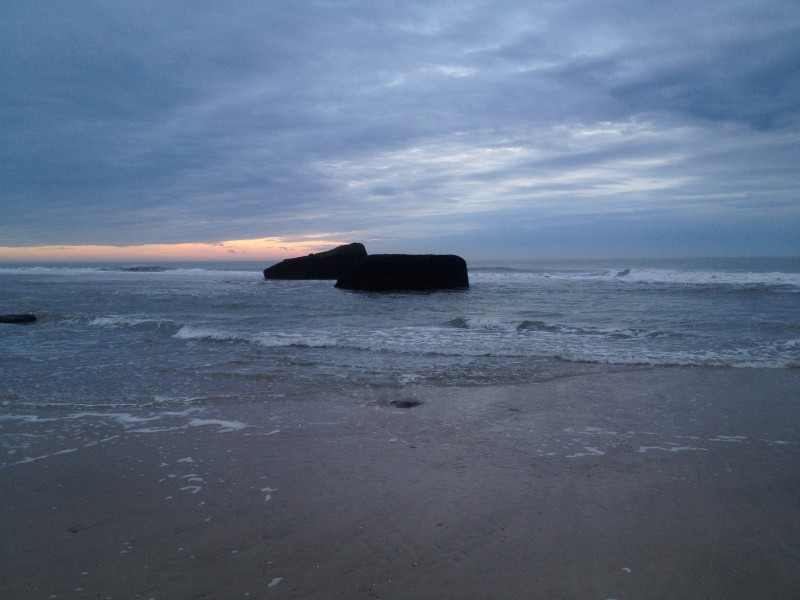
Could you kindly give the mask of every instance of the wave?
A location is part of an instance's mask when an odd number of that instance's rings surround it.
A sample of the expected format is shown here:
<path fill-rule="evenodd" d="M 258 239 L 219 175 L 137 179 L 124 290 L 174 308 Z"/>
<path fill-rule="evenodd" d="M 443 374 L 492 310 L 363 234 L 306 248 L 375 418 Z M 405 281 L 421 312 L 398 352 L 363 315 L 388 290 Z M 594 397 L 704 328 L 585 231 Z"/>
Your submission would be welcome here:
<path fill-rule="evenodd" d="M 161 320 L 138 316 L 124 315 L 109 315 L 107 316 L 101 316 L 81 318 L 72 318 L 67 320 L 82 322 L 91 327 L 116 328 L 131 328 L 135 330 L 143 330 L 148 331 L 163 330 L 168 332 L 177 330 L 179 326 L 175 321 L 169 320 Z"/>
<path fill-rule="evenodd" d="M 126 267 L 120 267 L 109 270 L 113 270 L 127 272 L 160 272 L 172 270 L 166 267 L 156 266 L 130 266 Z"/>
<path fill-rule="evenodd" d="M 592 271 L 528 271 L 520 269 L 482 269 L 470 272 L 471 283 L 486 283 L 525 284 L 552 281 L 612 282 L 617 283 L 664 284 L 691 286 L 727 286 L 773 288 L 800 288 L 800 273 L 774 271 L 768 272 L 689 271 L 669 269 L 642 269 L 622 267 L 618 269 L 608 269 Z"/>
<path fill-rule="evenodd" d="M 99 268 L 95 267 L 55 266 L 10 266 L 5 265 L 0 267 L 0 274 L 9 275 L 78 275 L 101 272 Z"/>
<path fill-rule="evenodd" d="M 484 317 L 456 317 L 435 325 L 376 328 L 339 327 L 319 330 L 269 330 L 181 323 L 167 319 L 159 320 L 143 315 L 112 315 L 85 317 L 64 317 L 83 326 L 110 330 L 129 328 L 140 335 L 155 331 L 177 340 L 213 344 L 243 344 L 269 349 L 329 349 L 346 353 L 377 353 L 384 356 L 464 358 L 470 360 L 488 357 L 519 359 L 553 359 L 577 362 L 617 364 L 685 365 L 739 367 L 781 367 L 798 368 L 800 340 L 790 333 L 790 338 L 755 344 L 753 340 L 721 344 L 700 332 L 640 327 L 606 327 L 560 323 L 556 320 L 534 319 L 521 320 Z M 328 361 L 337 355 L 320 355 L 312 360 Z"/>
<path fill-rule="evenodd" d="M 503 330 L 508 330 L 508 326 L 509 325 L 498 319 L 486 318 L 465 318 L 457 317 L 446 322 L 446 325 L 451 327 L 463 329 Z"/>
<path fill-rule="evenodd" d="M 106 316 L 102 317 L 94 317 L 89 320 L 88 325 L 108 327 L 129 326 L 152 325 L 158 327 L 164 325 L 166 322 L 151 319 L 126 316 Z M 172 322 L 168 322 L 169 326 L 174 324 Z"/>
<path fill-rule="evenodd" d="M 175 327 L 175 323 L 170 320 L 161 320 L 139 316 L 123 315 L 85 316 L 55 311 L 36 311 L 37 324 L 54 323 L 62 323 L 95 327 L 117 328 L 122 327 L 151 328 L 157 329 Z"/>
<path fill-rule="evenodd" d="M 497 319 L 475 318 L 463 318 L 459 317 L 446 322 L 446 326 L 464 329 L 510 331 L 525 332 L 539 332 L 548 334 L 572 336 L 590 336 L 605 337 L 613 339 L 632 339 L 670 337 L 678 338 L 684 337 L 684 333 L 658 330 L 649 330 L 641 328 L 614 328 L 580 327 L 549 323 L 538 320 L 524 320 L 520 322 L 503 322 Z"/>
<path fill-rule="evenodd" d="M 17 275 L 74 275 L 101 274 L 106 273 L 110 274 L 117 273 L 159 273 L 167 271 L 174 270 L 167 267 L 155 266 L 78 266 L 71 265 L 67 266 L 41 266 L 21 265 L 19 266 L 4 266 L 0 267 L 0 274 Z"/>
<path fill-rule="evenodd" d="M 706 271 L 684 271 L 660 269 L 633 269 L 621 279 L 627 281 L 641 283 L 668 284 L 755 287 L 800 287 L 800 273 L 772 272 L 728 272 Z"/>
<path fill-rule="evenodd" d="M 744 357 L 712 353 L 695 355 L 687 353 L 666 353 L 658 355 L 635 355 L 585 356 L 575 353 L 565 353 L 549 357 L 558 360 L 577 363 L 594 364 L 670 367 L 708 367 L 731 368 L 790 369 L 800 368 L 800 361 L 788 358 Z"/>
<path fill-rule="evenodd" d="M 684 340 L 690 333 L 640 328 L 608 328 L 569 326 L 532 320 L 510 323 L 492 319 L 470 319 L 461 317 L 446 322 L 440 326 L 400 327 L 381 330 L 351 330 L 291 332 L 247 332 L 197 326 L 182 326 L 172 337 L 177 339 L 218 343 L 242 343 L 268 348 L 325 349 L 415 357 L 554 359 L 588 363 L 715 366 L 736 367 L 792 367 L 797 361 L 796 351 L 800 344 L 799 340 L 783 341 L 751 348 L 720 348 L 702 347 L 686 348 Z"/>
<path fill-rule="evenodd" d="M 98 277 L 102 276 L 117 277 L 144 275 L 161 275 L 215 277 L 233 277 L 238 278 L 245 277 L 259 281 L 261 277 L 261 268 L 254 267 L 250 270 L 229 267 L 222 262 L 218 267 L 178 265 L 173 266 L 151 265 L 126 265 L 92 264 L 78 265 L 74 264 L 64 265 L 38 265 L 18 264 L 14 265 L 6 264 L 0 265 L 0 275 L 36 275 L 59 276 L 87 276 Z"/>
<path fill-rule="evenodd" d="M 430 356 L 517 359 L 552 359 L 583 363 L 634 365 L 795 368 L 800 364 L 796 352 L 800 345 L 800 340 L 776 341 L 755 346 L 722 348 L 707 346 L 700 335 L 700 347 L 693 342 L 687 347 L 686 340 L 692 333 L 639 328 L 608 328 L 568 326 L 537 321 L 523 321 L 518 324 L 460 318 L 448 321 L 443 328 L 418 331 L 396 331 L 372 338 L 365 346 L 371 351 L 397 352 Z"/>
<path fill-rule="evenodd" d="M 328 333 L 324 332 L 297 333 L 281 332 L 269 332 L 249 333 L 237 331 L 229 331 L 205 327 L 189 326 L 183 326 L 172 336 L 177 339 L 190 340 L 204 340 L 222 342 L 241 342 L 268 347 L 296 347 L 317 348 L 337 346 L 339 343 L 337 339 Z"/>

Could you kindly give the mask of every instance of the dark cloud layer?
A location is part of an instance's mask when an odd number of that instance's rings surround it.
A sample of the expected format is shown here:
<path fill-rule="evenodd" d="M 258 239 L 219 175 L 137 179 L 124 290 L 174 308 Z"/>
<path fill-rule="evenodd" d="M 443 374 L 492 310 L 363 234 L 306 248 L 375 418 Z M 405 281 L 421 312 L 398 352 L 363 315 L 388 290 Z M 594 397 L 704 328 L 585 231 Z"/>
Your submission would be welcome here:
<path fill-rule="evenodd" d="M 494 254 L 581 253 L 800 253 L 795 231 L 800 229 L 800 9 L 795 1 L 657 2 L 564 1 L 520 2 L 26 2 L 10 0 L 0 8 L 0 191 L 0 245 L 173 243 L 337 233 L 345 237 L 374 240 L 374 248 L 416 247 L 437 250 L 456 244 Z"/>

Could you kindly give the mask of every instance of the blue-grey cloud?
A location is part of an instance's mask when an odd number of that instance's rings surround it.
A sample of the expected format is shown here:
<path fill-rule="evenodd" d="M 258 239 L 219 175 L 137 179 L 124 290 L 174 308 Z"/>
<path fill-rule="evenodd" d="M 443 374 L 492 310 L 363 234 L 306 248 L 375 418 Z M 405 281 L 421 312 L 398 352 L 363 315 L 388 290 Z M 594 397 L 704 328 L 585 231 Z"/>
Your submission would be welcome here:
<path fill-rule="evenodd" d="M 0 11 L 0 117 L 4 134 L 0 140 L 0 245 L 194 242 L 334 232 L 373 240 L 377 248 L 406 244 L 435 247 L 437 235 L 467 244 L 536 248 L 538 239 L 611 243 L 600 232 L 634 223 L 637 231 L 663 231 L 664 235 L 629 235 L 628 252 L 646 251 L 647 240 L 672 239 L 680 252 L 711 223 L 727 223 L 721 230 L 742 240 L 741 252 L 775 251 L 783 253 L 800 251 L 785 224 L 799 225 L 800 103 L 800 12 L 793 0 L 636 3 L 580 0 L 552 2 L 291 2 L 139 2 L 33 3 L 9 0 Z M 735 250 L 710 230 L 703 251 L 728 253 Z M 749 221 L 753 231 L 744 236 L 739 223 Z M 533 236 L 547 222 L 551 234 Z"/>

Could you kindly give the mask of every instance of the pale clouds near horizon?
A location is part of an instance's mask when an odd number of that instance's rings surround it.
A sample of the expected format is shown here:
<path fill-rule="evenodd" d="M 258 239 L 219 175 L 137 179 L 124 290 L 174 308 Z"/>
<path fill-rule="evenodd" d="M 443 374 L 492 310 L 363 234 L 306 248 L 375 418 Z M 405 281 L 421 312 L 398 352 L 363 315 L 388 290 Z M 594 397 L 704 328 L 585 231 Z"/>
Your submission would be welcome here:
<path fill-rule="evenodd" d="M 264 2 L 10 3 L 0 8 L 0 72 L 3 78 L 0 246 L 185 243 L 272 237 L 294 240 L 311 236 L 368 241 L 371 250 L 448 250 L 502 255 L 685 254 L 800 254 L 796 231 L 800 229 L 800 8 L 795 1 L 739 2 Z"/>

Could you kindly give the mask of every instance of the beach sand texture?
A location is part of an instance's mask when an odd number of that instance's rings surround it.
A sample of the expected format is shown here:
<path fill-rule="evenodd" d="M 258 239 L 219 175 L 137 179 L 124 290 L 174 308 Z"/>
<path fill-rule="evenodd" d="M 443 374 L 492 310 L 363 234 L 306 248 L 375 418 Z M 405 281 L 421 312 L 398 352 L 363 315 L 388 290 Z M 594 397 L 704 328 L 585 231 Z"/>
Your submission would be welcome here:
<path fill-rule="evenodd" d="M 54 422 L 17 422 L 2 434 L 30 437 L 28 451 L 4 456 L 0 477 L 0 597 L 12 599 L 85 598 L 133 599 L 268 598 L 504 599 L 508 598 L 593 599 L 798 598 L 800 580 L 800 370 L 781 369 L 610 367 L 527 385 L 458 387 L 362 388 L 345 397 L 319 396 L 216 406 L 158 421 L 137 422 L 86 416 Z M 86 426 L 72 438 L 65 427 L 81 422 Z M 411 408 L 397 408 L 396 400 L 422 403 Z"/>

